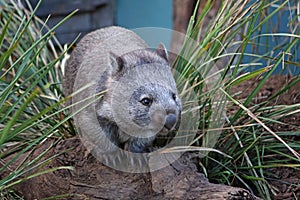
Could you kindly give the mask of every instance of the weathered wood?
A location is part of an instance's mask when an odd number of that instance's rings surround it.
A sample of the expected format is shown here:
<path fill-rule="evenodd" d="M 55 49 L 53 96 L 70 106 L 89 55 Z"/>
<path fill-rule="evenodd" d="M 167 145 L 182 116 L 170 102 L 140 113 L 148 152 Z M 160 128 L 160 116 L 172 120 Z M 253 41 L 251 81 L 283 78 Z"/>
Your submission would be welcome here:
<path fill-rule="evenodd" d="M 115 5 L 114 0 L 75 0 L 77 1 L 70 0 L 66 1 L 56 0 L 44 0 L 41 4 L 36 13 L 36 15 L 45 21 L 47 18 L 47 26 L 51 28 L 57 24 L 70 13 L 78 9 L 78 12 L 73 15 L 72 17 L 65 21 L 63 25 L 59 27 L 55 30 L 56 36 L 61 44 L 70 43 L 80 34 L 83 36 L 87 33 L 93 30 L 108 26 L 114 25 L 114 7 Z M 35 7 L 38 1 L 36 0 L 30 0 L 32 7 Z M 26 5 L 23 0 L 24 5 Z"/>
<path fill-rule="evenodd" d="M 180 32 L 186 32 L 186 30 L 188 26 L 189 20 L 192 15 L 196 4 L 196 0 L 173 0 L 173 29 Z"/>
<path fill-rule="evenodd" d="M 39 171 L 59 166 L 73 166 L 75 170 L 60 170 L 30 179 L 16 186 L 14 189 L 26 199 L 39 199 L 58 195 L 69 194 L 63 199 L 146 199 L 246 199 L 257 199 L 244 189 L 209 183 L 207 179 L 202 174 L 198 173 L 195 164 L 190 161 L 189 156 L 184 156 L 175 163 L 160 170 L 150 173 L 140 174 L 126 173 L 114 170 L 100 163 L 93 157 L 86 150 L 79 139 L 75 137 L 62 141 L 49 151 L 43 159 L 48 158 L 58 153 L 62 153 L 58 156 L 53 158 L 51 162 L 39 169 Z M 30 160 L 45 151 L 54 142 L 50 140 L 44 143 L 29 156 Z M 13 164 L 10 169 L 14 170 L 26 155 L 22 155 L 22 157 Z M 2 178 L 10 172 L 5 173 L 0 175 Z M 7 157 L 6 161 L 11 159 Z"/>
<path fill-rule="evenodd" d="M 170 64 L 171 62 L 172 64 L 176 57 L 176 52 L 180 52 L 184 39 L 183 35 L 178 34 L 177 32 L 179 32 L 185 34 L 189 23 L 189 20 L 192 15 L 194 8 L 195 8 L 196 0 L 173 0 L 173 30 L 175 31 L 172 35 L 171 43 L 170 48 L 171 53 L 170 56 Z"/>
<path fill-rule="evenodd" d="M 66 15 L 75 10 L 78 9 L 82 12 L 86 12 L 96 10 L 96 9 L 109 3 L 109 0 L 69 0 L 65 1 L 57 0 L 44 0 L 41 4 L 40 8 L 37 11 L 37 15 L 44 16 L 48 14 L 46 13 L 50 13 L 56 15 Z M 33 3 L 33 7 L 38 1 L 36 0 L 32 0 L 30 1 Z"/>
<path fill-rule="evenodd" d="M 171 47 L 170 46 L 171 52 L 180 52 L 185 37 L 183 37 L 186 32 L 188 25 L 190 21 L 190 17 L 192 16 L 195 9 L 196 4 L 196 0 L 173 0 L 173 29 L 175 32 L 172 36 Z M 214 20 L 222 2 L 221 0 L 216 0 L 213 5 L 211 9 L 206 15 L 201 26 L 201 31 L 200 38 L 207 30 L 213 20 Z M 200 1 L 199 7 L 198 8 L 196 17 L 195 22 L 197 21 L 197 16 L 199 16 L 203 9 L 206 3 L 206 1 Z M 172 55 L 170 57 L 171 63 L 173 62 L 176 56 Z M 179 32 L 183 34 L 184 35 L 177 34 L 176 32 Z"/>

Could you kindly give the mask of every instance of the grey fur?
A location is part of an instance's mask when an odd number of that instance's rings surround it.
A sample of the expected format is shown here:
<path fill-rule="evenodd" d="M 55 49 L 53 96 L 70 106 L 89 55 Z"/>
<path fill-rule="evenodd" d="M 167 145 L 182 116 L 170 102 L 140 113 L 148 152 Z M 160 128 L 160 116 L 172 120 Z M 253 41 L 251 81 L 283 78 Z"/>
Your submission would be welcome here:
<path fill-rule="evenodd" d="M 89 149 L 94 151 L 106 153 L 116 151 L 119 147 L 132 152 L 146 152 L 151 145 L 157 134 L 164 134 L 177 128 L 180 122 L 181 106 L 176 87 L 168 61 L 168 56 L 166 51 L 161 44 L 157 50 L 149 50 L 146 44 L 141 38 L 131 31 L 120 27 L 109 27 L 92 32 L 83 38 L 74 50 L 69 61 L 65 72 L 64 87 L 64 92 L 66 96 L 78 91 L 88 83 L 90 86 L 73 96 L 72 103 L 76 103 L 73 108 L 74 113 L 82 109 L 74 118 L 76 124 L 80 134 Z M 90 101 L 78 102 L 103 91 L 106 91 L 101 99 L 94 102 Z"/>

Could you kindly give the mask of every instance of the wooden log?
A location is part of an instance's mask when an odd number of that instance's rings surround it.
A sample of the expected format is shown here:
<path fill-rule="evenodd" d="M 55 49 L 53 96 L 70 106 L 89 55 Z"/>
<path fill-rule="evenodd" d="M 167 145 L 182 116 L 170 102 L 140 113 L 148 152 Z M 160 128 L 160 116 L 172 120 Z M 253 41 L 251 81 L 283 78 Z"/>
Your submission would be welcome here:
<path fill-rule="evenodd" d="M 244 199 L 258 199 L 244 189 L 209 183 L 207 179 L 201 174 L 197 172 L 196 165 L 190 161 L 190 156 L 184 156 L 173 164 L 154 172 L 141 174 L 120 172 L 110 168 L 97 161 L 86 149 L 81 143 L 80 139 L 76 137 L 61 141 L 56 146 L 51 148 L 43 158 L 44 160 L 56 154 L 60 154 L 52 159 L 48 164 L 30 173 L 44 170 L 60 166 L 73 166 L 75 170 L 59 170 L 36 177 L 25 181 L 13 188 L 26 199 L 40 199 L 55 196 L 62 195 L 60 199 L 144 199 Z M 29 156 L 29 161 L 39 155 L 52 145 L 54 141 L 49 140 L 45 142 L 31 154 L 22 155 L 9 169 L 15 169 L 25 156 Z M 2 178 L 12 171 L 7 171 L 0 176 Z M 9 157 L 5 159 L 7 161 L 12 158 Z"/>

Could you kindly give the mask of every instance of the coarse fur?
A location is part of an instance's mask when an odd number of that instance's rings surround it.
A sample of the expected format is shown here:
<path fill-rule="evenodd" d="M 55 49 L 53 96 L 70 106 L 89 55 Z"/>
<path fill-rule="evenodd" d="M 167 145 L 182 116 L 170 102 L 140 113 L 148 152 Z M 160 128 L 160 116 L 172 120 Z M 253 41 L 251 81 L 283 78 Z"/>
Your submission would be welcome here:
<path fill-rule="evenodd" d="M 112 152 L 119 148 L 138 153 L 149 151 L 154 140 L 158 134 L 165 134 L 178 128 L 180 122 L 181 108 L 181 104 L 174 79 L 172 75 L 168 60 L 168 56 L 165 48 L 161 45 L 155 50 L 149 49 L 144 41 L 132 31 L 119 27 L 109 27 L 92 32 L 85 36 L 79 43 L 72 53 L 65 72 L 64 87 L 64 92 L 66 96 L 70 95 L 77 92 L 72 98 L 71 102 L 74 103 L 73 112 L 77 113 L 74 117 L 76 125 L 83 140 L 89 145 L 91 150 L 97 149 L 98 152 Z M 96 98 L 99 93 L 103 94 L 102 98 L 92 101 L 83 101 L 94 95 Z M 80 90 L 85 86 L 85 90 Z"/>

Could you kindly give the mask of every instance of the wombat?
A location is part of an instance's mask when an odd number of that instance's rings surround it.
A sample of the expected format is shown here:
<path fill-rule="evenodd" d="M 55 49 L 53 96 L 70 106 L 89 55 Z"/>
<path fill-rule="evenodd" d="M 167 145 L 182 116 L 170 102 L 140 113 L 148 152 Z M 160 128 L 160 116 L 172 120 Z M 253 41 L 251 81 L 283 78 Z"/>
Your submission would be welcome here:
<path fill-rule="evenodd" d="M 148 48 L 146 44 L 138 35 L 131 31 L 124 28 L 114 26 L 97 30 L 86 35 L 78 44 L 72 53 L 66 67 L 63 87 L 65 96 L 75 93 L 70 101 L 74 104 L 73 109 L 75 123 L 84 142 L 92 149 L 97 148 L 97 152 L 107 153 L 115 151 L 119 148 L 131 152 L 138 153 L 142 153 L 151 151 L 152 143 L 158 135 L 164 135 L 176 130 L 179 126 L 182 107 L 168 60 L 168 53 L 162 44 L 155 50 Z"/>

